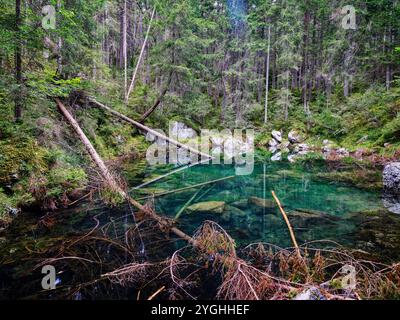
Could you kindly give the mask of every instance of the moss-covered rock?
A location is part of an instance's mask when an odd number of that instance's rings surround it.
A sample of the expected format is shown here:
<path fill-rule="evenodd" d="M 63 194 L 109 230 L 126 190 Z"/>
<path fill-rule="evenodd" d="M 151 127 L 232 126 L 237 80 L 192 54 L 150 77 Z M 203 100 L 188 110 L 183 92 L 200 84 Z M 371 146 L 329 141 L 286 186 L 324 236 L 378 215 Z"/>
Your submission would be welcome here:
<path fill-rule="evenodd" d="M 206 213 L 217 214 L 221 214 L 224 212 L 225 206 L 225 202 L 219 201 L 209 201 L 207 202 L 202 202 L 194 204 L 188 207 L 187 210 L 192 213 Z"/>

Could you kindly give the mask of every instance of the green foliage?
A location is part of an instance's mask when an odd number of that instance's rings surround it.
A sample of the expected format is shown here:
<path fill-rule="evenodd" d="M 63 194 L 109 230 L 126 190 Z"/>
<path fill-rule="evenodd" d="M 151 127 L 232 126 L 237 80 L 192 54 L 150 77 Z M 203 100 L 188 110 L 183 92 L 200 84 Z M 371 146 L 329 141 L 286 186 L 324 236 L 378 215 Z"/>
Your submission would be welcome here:
<path fill-rule="evenodd" d="M 85 187 L 87 183 L 87 178 L 86 174 L 84 170 L 80 168 L 52 168 L 48 174 L 48 180 L 45 187 L 47 190 L 46 196 L 49 197 L 59 198 L 64 194 L 71 192 L 77 189 L 81 189 Z"/>
<path fill-rule="evenodd" d="M 35 96 L 39 95 L 43 98 L 48 97 L 68 97 L 72 91 L 79 89 L 83 89 L 84 87 L 80 78 L 78 77 L 70 79 L 65 80 L 61 79 L 57 79 L 57 75 L 55 69 L 51 69 L 50 66 L 46 66 L 45 69 L 38 72 L 33 72 L 27 73 L 27 85 Z"/>
<path fill-rule="evenodd" d="M 14 205 L 13 204 L 10 199 L 9 197 L 8 197 L 4 194 L 2 189 L 0 189 L 0 227 L 1 227 L 10 223 L 12 218 L 11 217 L 9 213 L 10 208 Z"/>

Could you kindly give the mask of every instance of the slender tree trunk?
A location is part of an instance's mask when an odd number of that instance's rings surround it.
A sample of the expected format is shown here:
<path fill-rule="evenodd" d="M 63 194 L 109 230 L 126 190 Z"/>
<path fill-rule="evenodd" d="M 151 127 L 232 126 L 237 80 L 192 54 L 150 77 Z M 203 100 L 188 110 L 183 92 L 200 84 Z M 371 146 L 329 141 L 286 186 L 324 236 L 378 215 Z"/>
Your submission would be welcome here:
<path fill-rule="evenodd" d="M 269 83 L 270 63 L 270 57 L 271 37 L 271 26 L 269 23 L 268 30 L 268 42 L 267 55 L 266 74 L 266 87 L 265 106 L 265 115 L 264 119 L 265 125 L 268 121 L 268 113 L 269 87 Z"/>
<path fill-rule="evenodd" d="M 151 17 L 147 31 L 142 47 L 136 66 L 135 71 L 134 71 L 131 83 L 125 97 L 125 103 L 127 103 L 129 99 L 129 97 L 134 87 L 136 80 L 137 75 L 145 50 L 151 28 L 154 17 L 155 16 L 156 8 L 154 8 Z"/>
<path fill-rule="evenodd" d="M 63 61 L 62 56 L 62 50 L 63 42 L 61 36 L 59 36 L 58 39 L 58 46 L 57 65 L 57 74 L 60 75 L 62 74 L 63 68 L 63 64 L 62 66 Z M 57 0 L 57 11 L 59 12 L 61 9 L 61 0 Z"/>
<path fill-rule="evenodd" d="M 23 99 L 23 90 L 22 85 L 23 87 L 22 74 L 22 41 L 20 31 L 22 21 L 21 14 L 21 0 L 16 0 L 15 6 L 15 11 L 16 15 L 15 19 L 16 33 L 15 42 L 16 40 L 15 53 L 15 74 L 16 80 L 18 87 L 17 91 L 15 95 L 15 120 L 20 121 L 22 117 Z"/>
<path fill-rule="evenodd" d="M 128 81 L 127 74 L 127 0 L 124 0 L 123 16 L 122 20 L 123 26 L 123 44 L 122 42 L 123 50 L 124 70 L 124 90 L 123 97 L 125 97 L 127 90 Z"/>

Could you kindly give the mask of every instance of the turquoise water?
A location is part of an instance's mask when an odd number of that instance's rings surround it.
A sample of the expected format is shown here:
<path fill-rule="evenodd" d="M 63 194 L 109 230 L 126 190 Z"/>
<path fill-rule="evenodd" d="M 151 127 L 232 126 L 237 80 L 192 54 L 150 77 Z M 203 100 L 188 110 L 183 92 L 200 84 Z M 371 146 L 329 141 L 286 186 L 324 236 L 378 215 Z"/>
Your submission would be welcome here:
<path fill-rule="evenodd" d="M 246 176 L 236 176 L 230 179 L 205 186 L 199 192 L 199 187 L 182 192 L 175 193 L 155 198 L 154 203 L 157 212 L 173 218 L 189 200 L 198 192 L 197 196 L 190 204 L 213 201 L 225 202 L 225 209 L 223 213 L 192 212 L 184 211 L 177 222 L 178 226 L 184 231 L 191 235 L 205 220 L 212 220 L 217 222 L 229 232 L 239 245 L 244 245 L 260 241 L 274 244 L 283 247 L 291 246 L 288 230 L 286 225 L 278 208 L 262 208 L 249 204 L 249 198 L 254 197 L 274 201 L 270 191 L 274 191 L 284 206 L 295 231 L 298 242 L 303 243 L 316 240 L 331 240 L 347 246 L 353 246 L 355 242 L 356 227 L 353 213 L 358 212 L 379 209 L 383 207 L 380 193 L 367 191 L 331 182 L 321 181 L 314 176 L 318 172 L 325 171 L 325 167 L 308 169 L 304 167 L 292 166 L 288 163 L 268 163 L 256 165 L 253 174 Z M 169 191 L 235 175 L 235 167 L 226 165 L 199 165 L 174 174 L 150 185 L 134 193 L 137 198 L 145 193 Z M 163 174 L 169 170 L 152 168 L 147 171 L 148 178 Z"/>

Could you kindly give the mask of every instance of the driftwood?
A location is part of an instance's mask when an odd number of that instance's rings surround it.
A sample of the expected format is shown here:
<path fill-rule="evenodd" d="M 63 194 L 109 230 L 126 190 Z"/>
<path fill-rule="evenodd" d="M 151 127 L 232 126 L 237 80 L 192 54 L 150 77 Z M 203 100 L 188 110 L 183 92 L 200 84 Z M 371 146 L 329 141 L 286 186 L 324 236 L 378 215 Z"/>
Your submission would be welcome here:
<path fill-rule="evenodd" d="M 289 230 L 290 236 L 294 246 L 298 254 L 299 256 L 300 254 L 300 252 L 298 244 L 296 240 L 294 232 L 286 213 L 283 208 L 279 200 L 274 191 L 272 191 L 272 195 L 274 198 L 286 223 Z"/>
<path fill-rule="evenodd" d="M 74 118 L 62 103 L 59 99 L 56 99 L 57 104 L 60 111 L 64 116 L 68 122 L 73 128 L 84 145 L 91 158 L 96 165 L 99 169 L 102 176 L 105 182 L 114 190 L 118 193 L 132 205 L 139 210 L 144 213 L 150 218 L 158 222 L 160 225 L 169 230 L 179 237 L 193 244 L 194 240 L 189 236 L 180 230 L 172 226 L 168 220 L 161 217 L 154 212 L 149 208 L 141 204 L 128 195 L 122 188 L 118 183 L 101 158 Z"/>
<path fill-rule="evenodd" d="M 95 100 L 96 99 L 89 98 L 90 102 L 98 107 L 103 109 L 109 112 L 113 115 L 119 118 L 124 121 L 129 123 L 140 129 L 145 131 L 163 140 L 193 153 L 209 159 L 213 159 L 213 157 L 208 154 L 200 152 L 196 149 L 186 145 L 180 142 L 170 138 L 144 125 L 120 113 L 101 103 Z"/>

